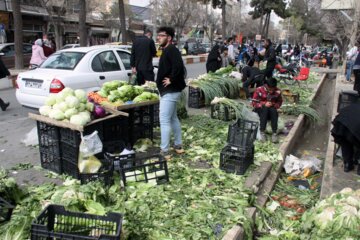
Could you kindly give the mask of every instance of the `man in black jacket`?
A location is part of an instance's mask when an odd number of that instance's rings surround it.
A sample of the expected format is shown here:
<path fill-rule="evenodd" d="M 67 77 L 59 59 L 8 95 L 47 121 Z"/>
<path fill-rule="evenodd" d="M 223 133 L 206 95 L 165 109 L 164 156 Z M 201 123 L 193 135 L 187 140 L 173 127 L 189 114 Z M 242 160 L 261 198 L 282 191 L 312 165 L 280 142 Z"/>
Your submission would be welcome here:
<path fill-rule="evenodd" d="M 160 45 L 163 49 L 163 52 L 160 58 L 156 83 L 161 96 L 160 101 L 160 112 L 159 116 L 160 120 L 161 142 L 160 146 L 161 150 L 161 155 L 167 160 L 171 160 L 170 147 L 171 130 L 173 130 L 174 136 L 174 151 L 179 154 L 185 153 L 182 147 L 181 128 L 180 122 L 177 116 L 176 104 L 180 98 L 182 90 L 186 87 L 185 78 L 185 67 L 180 52 L 172 43 L 175 31 L 170 27 L 160 27 L 157 32 L 158 32 L 157 38 Z"/>
<path fill-rule="evenodd" d="M 132 47 L 132 51 L 130 63 L 134 74 L 137 74 L 137 82 L 140 86 L 146 82 L 144 81 L 154 81 L 154 74 L 153 69 L 152 58 L 156 56 L 156 49 L 154 41 L 152 39 L 152 34 L 150 30 L 146 30 L 144 33 L 144 36 L 137 37 L 137 38 L 134 42 Z"/>
<path fill-rule="evenodd" d="M 264 46 L 266 50 L 265 53 L 265 55 L 263 61 L 267 61 L 266 68 L 267 69 L 263 70 L 264 75 L 268 78 L 271 78 L 273 74 L 274 69 L 276 64 L 276 54 L 274 49 L 272 45 L 272 43 L 270 39 L 266 39 L 265 42 Z"/>

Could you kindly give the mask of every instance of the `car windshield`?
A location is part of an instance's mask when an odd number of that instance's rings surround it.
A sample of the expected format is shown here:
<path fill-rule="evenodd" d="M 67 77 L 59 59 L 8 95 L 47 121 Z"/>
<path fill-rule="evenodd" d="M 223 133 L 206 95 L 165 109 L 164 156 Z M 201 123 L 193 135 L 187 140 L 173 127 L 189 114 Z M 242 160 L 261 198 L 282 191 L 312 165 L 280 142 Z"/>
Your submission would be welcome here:
<path fill-rule="evenodd" d="M 76 52 L 62 52 L 62 53 L 51 55 L 48 59 L 44 61 L 40 68 L 57 69 L 73 70 L 85 54 L 86 53 Z"/>

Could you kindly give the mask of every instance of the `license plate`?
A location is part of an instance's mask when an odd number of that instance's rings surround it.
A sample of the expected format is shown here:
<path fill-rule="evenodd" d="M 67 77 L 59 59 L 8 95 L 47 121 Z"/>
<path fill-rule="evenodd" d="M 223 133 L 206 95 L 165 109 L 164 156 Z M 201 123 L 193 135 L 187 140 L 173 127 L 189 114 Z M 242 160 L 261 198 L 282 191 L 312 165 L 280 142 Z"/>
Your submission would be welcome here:
<path fill-rule="evenodd" d="M 26 81 L 25 83 L 25 87 L 34 88 L 41 88 L 42 84 L 42 82 L 34 81 Z"/>

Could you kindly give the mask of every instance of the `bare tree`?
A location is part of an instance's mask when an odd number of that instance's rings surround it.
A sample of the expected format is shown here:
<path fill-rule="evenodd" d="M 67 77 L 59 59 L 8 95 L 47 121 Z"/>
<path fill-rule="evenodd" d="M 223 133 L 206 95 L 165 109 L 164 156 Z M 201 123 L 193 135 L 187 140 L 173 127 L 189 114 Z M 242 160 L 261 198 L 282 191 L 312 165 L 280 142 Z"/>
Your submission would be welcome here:
<path fill-rule="evenodd" d="M 21 69 L 24 67 L 23 56 L 23 42 L 22 21 L 22 17 L 20 7 L 20 0 L 13 0 L 11 1 L 13 12 L 14 24 L 14 28 L 15 34 L 14 32 L 15 38 L 15 69 Z"/>
<path fill-rule="evenodd" d="M 191 19 L 195 14 L 197 7 L 197 3 L 185 0 L 175 0 L 171 1 L 165 0 L 159 0 L 158 2 L 160 11 L 163 13 L 160 20 L 163 24 L 173 26 L 175 29 L 178 42 L 179 41 L 184 28 L 185 28 Z"/>
<path fill-rule="evenodd" d="M 87 14 L 86 7 L 86 1 L 84 0 L 79 0 L 79 9 L 80 7 L 79 16 L 79 30 L 80 42 L 80 46 L 87 46 L 88 41 L 88 37 L 86 25 L 86 12 Z"/>
<path fill-rule="evenodd" d="M 62 28 L 63 22 L 63 18 L 61 18 L 65 15 L 66 11 L 66 4 L 65 0 L 40 0 L 42 7 L 45 8 L 49 16 L 49 22 L 54 26 L 55 36 L 55 40 L 57 48 L 61 48 L 62 46 L 63 26 Z"/>

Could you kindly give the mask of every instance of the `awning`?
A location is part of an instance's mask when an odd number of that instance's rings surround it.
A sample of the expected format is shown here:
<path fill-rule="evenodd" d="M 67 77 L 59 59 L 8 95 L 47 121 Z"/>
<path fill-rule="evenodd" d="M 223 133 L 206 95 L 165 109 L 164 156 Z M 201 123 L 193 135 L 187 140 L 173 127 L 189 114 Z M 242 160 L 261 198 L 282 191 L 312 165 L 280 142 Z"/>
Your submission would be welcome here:
<path fill-rule="evenodd" d="M 106 33 L 110 34 L 111 33 L 111 29 L 110 28 L 96 27 L 92 27 L 90 29 L 92 34 L 93 33 Z"/>

